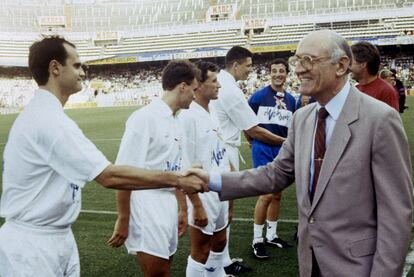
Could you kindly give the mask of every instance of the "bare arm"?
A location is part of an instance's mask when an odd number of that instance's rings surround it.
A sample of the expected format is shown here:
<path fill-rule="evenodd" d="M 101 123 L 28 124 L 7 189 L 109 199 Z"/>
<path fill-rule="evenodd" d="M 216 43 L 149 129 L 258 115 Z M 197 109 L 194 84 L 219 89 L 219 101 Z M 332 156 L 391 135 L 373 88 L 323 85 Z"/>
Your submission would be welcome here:
<path fill-rule="evenodd" d="M 186 230 L 187 230 L 188 220 L 186 197 L 184 193 L 180 190 L 176 190 L 176 196 L 179 209 L 178 214 L 178 233 L 179 237 L 180 237 L 185 234 Z"/>
<path fill-rule="evenodd" d="M 141 169 L 129 166 L 117 165 L 110 165 L 94 179 L 99 183 L 106 188 L 109 188 L 121 190 L 131 190 L 154 189 L 168 187 L 172 187 L 181 189 L 188 193 L 202 192 L 208 190 L 207 185 L 201 180 L 194 176 L 189 175 L 187 176 L 183 176 L 179 173 L 175 172 L 169 172 Z"/>
<path fill-rule="evenodd" d="M 274 134 L 267 130 L 257 125 L 245 131 L 249 137 L 271 145 L 282 145 L 285 140 L 286 139 L 282 137 Z"/>
<path fill-rule="evenodd" d="M 117 191 L 117 206 L 118 216 L 112 237 L 108 240 L 108 244 L 113 247 L 120 247 L 128 237 L 129 220 L 130 212 L 130 199 L 131 191 Z"/>
<path fill-rule="evenodd" d="M 250 145 L 251 145 L 253 138 L 250 136 L 249 135 L 246 131 L 243 131 L 244 135 L 246 139 L 249 144 Z"/>
<path fill-rule="evenodd" d="M 188 196 L 193 206 L 193 211 L 194 223 L 196 226 L 203 227 L 207 225 L 208 223 L 208 218 L 202 203 L 200 199 L 198 194 L 189 194 Z"/>
<path fill-rule="evenodd" d="M 228 200 L 229 204 L 228 219 L 229 225 L 232 221 L 234 208 L 234 201 L 232 200 Z"/>

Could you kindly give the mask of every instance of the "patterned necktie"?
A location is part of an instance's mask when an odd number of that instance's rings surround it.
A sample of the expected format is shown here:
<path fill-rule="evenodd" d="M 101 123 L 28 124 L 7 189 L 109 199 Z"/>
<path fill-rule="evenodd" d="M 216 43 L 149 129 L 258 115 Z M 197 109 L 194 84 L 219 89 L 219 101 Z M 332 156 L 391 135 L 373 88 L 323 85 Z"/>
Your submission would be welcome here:
<path fill-rule="evenodd" d="M 312 203 L 316 189 L 320 172 L 324 158 L 325 153 L 326 149 L 325 145 L 326 143 L 326 134 L 325 130 L 326 122 L 325 123 L 326 118 L 329 114 L 325 108 L 321 107 L 318 112 L 318 116 L 317 127 L 315 135 L 314 148 L 314 171 L 312 187 L 310 191 L 310 199 Z"/>

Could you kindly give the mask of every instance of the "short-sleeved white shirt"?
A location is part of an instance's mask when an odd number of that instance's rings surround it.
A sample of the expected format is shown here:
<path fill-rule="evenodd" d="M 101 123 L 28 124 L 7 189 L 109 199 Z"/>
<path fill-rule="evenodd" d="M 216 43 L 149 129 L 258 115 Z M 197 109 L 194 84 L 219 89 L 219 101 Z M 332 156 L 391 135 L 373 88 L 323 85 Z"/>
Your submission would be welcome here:
<path fill-rule="evenodd" d="M 60 102 L 51 92 L 40 89 L 35 92 L 35 96 L 15 121 L 10 131 L 4 152 L 3 189 L 0 204 L 0 215 L 6 218 L 20 221 L 37 226 L 66 227 L 74 223 L 80 211 L 81 205 L 81 190 L 87 181 L 95 179 L 110 163 L 91 141 L 86 138 L 75 122 L 66 115 Z"/>
<path fill-rule="evenodd" d="M 241 145 L 241 140 L 240 135 L 242 130 L 247 130 L 259 124 L 256 114 L 253 111 L 249 106 L 241 90 L 238 86 L 233 76 L 225 70 L 221 70 L 217 77 L 221 87 L 219 91 L 218 99 L 211 101 L 211 105 L 215 108 L 223 133 L 223 139 L 228 144 L 237 147 Z"/>
<path fill-rule="evenodd" d="M 202 165 L 205 171 L 216 170 L 223 172 L 230 171 L 229 159 L 225 144 L 223 139 L 219 121 L 212 107 L 210 108 L 210 112 L 208 112 L 196 102 L 192 102 L 188 110 L 184 110 L 180 113 L 179 117 L 184 129 L 186 137 L 185 141 L 187 154 L 190 164 L 198 164 Z"/>
<path fill-rule="evenodd" d="M 125 132 L 122 139 L 119 152 L 117 157 L 116 164 L 129 165 L 147 169 L 169 171 L 180 171 L 188 167 L 188 161 L 183 155 L 183 149 L 184 145 L 182 128 L 177 117 L 173 115 L 170 107 L 160 99 L 155 99 L 152 103 L 134 112 L 127 121 Z"/>

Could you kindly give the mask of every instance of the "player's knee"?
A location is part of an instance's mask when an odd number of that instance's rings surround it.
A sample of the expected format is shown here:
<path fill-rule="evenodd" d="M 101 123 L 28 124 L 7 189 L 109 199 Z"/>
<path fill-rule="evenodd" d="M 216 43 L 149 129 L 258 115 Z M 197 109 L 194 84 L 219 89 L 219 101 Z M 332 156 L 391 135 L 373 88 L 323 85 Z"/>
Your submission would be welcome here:
<path fill-rule="evenodd" d="M 227 241 L 226 237 L 221 237 L 223 238 L 218 238 L 213 242 L 212 249 L 210 249 L 214 252 L 222 252 L 224 249 L 226 245 Z"/>
<path fill-rule="evenodd" d="M 205 264 L 207 261 L 209 255 L 210 249 L 210 245 L 206 244 L 204 244 L 197 248 L 196 251 L 192 251 L 191 255 L 192 259 L 200 263 Z"/>
<path fill-rule="evenodd" d="M 273 198 L 273 194 L 266 194 L 268 195 L 263 195 L 259 197 L 259 202 L 260 200 L 263 204 L 268 205 L 270 204 Z"/>

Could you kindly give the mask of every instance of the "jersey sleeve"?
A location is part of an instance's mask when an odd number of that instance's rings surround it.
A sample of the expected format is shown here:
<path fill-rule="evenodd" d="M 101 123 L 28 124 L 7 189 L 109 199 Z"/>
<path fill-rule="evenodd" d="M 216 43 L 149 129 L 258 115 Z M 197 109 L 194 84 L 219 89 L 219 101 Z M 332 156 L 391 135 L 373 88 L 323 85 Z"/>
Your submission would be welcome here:
<path fill-rule="evenodd" d="M 115 163 L 119 165 L 128 165 L 137 167 L 141 168 L 145 168 L 145 162 L 150 145 L 149 146 L 151 136 L 150 131 L 149 121 L 145 115 L 141 114 L 134 114 L 127 120 L 125 131 L 122 138 L 117 158 Z"/>
<path fill-rule="evenodd" d="M 77 125 L 73 122 L 69 122 L 64 125 L 51 146 L 46 159 L 47 163 L 56 171 L 72 183 L 82 187 L 88 182 L 96 178 L 110 163 L 106 158 L 89 139 L 87 139 Z"/>
<path fill-rule="evenodd" d="M 259 124 L 256 114 L 253 111 L 244 97 L 241 93 L 237 93 L 229 95 L 230 94 L 224 94 L 221 100 L 222 101 L 222 105 L 226 112 L 228 116 L 237 128 L 241 130 L 247 130 Z"/>

